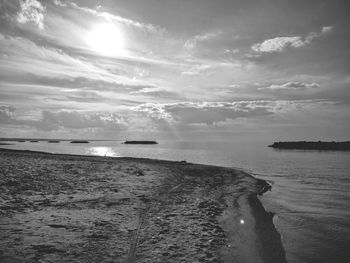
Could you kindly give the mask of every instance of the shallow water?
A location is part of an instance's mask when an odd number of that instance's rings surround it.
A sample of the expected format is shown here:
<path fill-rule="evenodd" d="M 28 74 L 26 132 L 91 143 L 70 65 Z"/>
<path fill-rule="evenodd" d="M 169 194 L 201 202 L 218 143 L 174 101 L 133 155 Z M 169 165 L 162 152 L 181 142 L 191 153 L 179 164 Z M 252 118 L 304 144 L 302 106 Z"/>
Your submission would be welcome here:
<path fill-rule="evenodd" d="M 266 147 L 269 142 L 165 142 L 161 142 L 157 145 L 125 145 L 118 141 L 95 141 L 88 144 L 72 144 L 63 141 L 58 144 L 52 144 L 45 142 L 32 143 L 28 142 L 18 142 L 11 146 L 0 146 L 4 148 L 21 149 L 74 154 L 83 154 L 122 157 L 126 156 L 173 160 L 185 160 L 193 162 L 241 168 L 259 177 L 269 181 L 273 186 L 272 191 L 265 194 L 261 199 L 268 210 L 275 213 L 274 222 L 281 234 L 289 262 L 349 262 L 350 256 L 350 152 L 337 152 L 289 150 L 277 150 Z"/>

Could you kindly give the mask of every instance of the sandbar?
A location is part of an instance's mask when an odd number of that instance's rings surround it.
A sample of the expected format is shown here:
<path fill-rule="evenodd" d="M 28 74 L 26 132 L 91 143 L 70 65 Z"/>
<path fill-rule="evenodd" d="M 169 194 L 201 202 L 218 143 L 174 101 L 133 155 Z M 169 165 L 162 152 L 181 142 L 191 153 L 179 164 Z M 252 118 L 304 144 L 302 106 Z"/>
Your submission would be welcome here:
<path fill-rule="evenodd" d="M 257 179 L 240 170 L 236 169 L 182 162 L 164 161 L 148 159 L 100 157 L 52 154 L 37 152 L 0 149 L 0 262 L 6 263 L 27 262 L 168 262 L 287 262 L 280 236 L 273 224 L 272 215 L 265 210 L 258 197 L 271 187 L 264 181 Z"/>

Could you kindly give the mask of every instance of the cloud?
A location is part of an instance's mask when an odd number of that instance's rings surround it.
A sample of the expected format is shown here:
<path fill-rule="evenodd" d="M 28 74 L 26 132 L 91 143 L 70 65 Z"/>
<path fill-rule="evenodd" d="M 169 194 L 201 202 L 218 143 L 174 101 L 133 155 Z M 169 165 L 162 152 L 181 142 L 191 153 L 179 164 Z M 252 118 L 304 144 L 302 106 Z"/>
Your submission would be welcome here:
<path fill-rule="evenodd" d="M 187 40 L 184 45 L 184 48 L 187 49 L 193 49 L 197 46 L 198 42 L 201 42 L 212 39 L 216 37 L 222 33 L 223 32 L 219 31 L 217 32 L 211 32 L 200 35 L 197 35 L 192 38 Z"/>
<path fill-rule="evenodd" d="M 98 92 L 94 91 L 76 90 L 68 90 L 67 92 L 66 90 L 67 96 L 66 94 L 65 99 L 70 100 L 68 101 L 87 103 L 94 103 L 106 101 L 109 98 L 107 98 L 103 96 Z"/>
<path fill-rule="evenodd" d="M 202 124 L 212 125 L 216 123 L 230 119 L 245 118 L 255 117 L 273 114 L 273 106 L 271 103 L 264 101 L 240 101 L 238 102 L 186 102 L 180 103 L 158 104 L 149 103 L 140 105 L 134 108 L 135 111 L 147 113 L 146 115 L 156 121 L 158 120 L 162 121 L 173 122 L 180 124 Z"/>
<path fill-rule="evenodd" d="M 123 119 L 118 115 L 114 113 L 104 114 L 97 113 L 91 114 L 81 112 L 73 111 L 60 111 L 55 113 L 48 111 L 42 111 L 42 117 L 39 121 L 26 122 L 39 129 L 46 130 L 56 130 L 60 128 L 77 129 L 93 128 L 112 129 L 118 129 L 125 128 L 125 124 Z"/>
<path fill-rule="evenodd" d="M 224 49 L 224 53 L 227 54 L 236 54 L 240 52 L 240 50 L 238 49 Z"/>
<path fill-rule="evenodd" d="M 90 113 L 74 111 L 68 111 L 62 110 L 57 112 L 53 112 L 45 110 L 41 111 L 41 116 L 38 120 L 31 116 L 31 119 L 25 118 L 20 118 L 15 115 L 16 108 L 13 106 L 0 106 L 0 124 L 9 124 L 13 125 L 33 127 L 39 130 L 50 131 L 61 129 L 81 129 L 94 128 L 106 130 L 123 130 L 127 128 L 127 125 L 125 119 L 116 113 Z"/>
<path fill-rule="evenodd" d="M 283 122 L 292 117 L 296 121 L 308 112 L 335 109 L 336 102 L 324 100 L 257 100 L 253 101 L 219 102 L 199 102 L 165 103 L 161 104 L 155 103 L 151 103 L 141 104 L 136 107 L 130 107 L 126 110 L 117 112 L 90 112 L 61 110 L 57 111 L 48 110 L 26 113 L 22 110 L 20 115 L 15 114 L 15 107 L 11 106 L 0 106 L 0 120 L 1 128 L 6 129 L 16 129 L 16 131 L 29 131 L 35 134 L 73 134 L 98 135 L 105 134 L 112 136 L 116 134 L 126 132 L 131 134 L 135 132 L 145 133 L 146 131 L 159 132 L 169 131 L 188 132 L 200 129 L 208 131 L 213 130 L 220 129 L 220 127 L 230 127 L 231 130 L 237 128 L 237 123 L 249 123 L 253 125 L 257 122 L 261 123 L 279 120 Z"/>
<path fill-rule="evenodd" d="M 227 87 L 232 88 L 239 88 L 242 86 L 238 84 L 231 84 Z"/>
<path fill-rule="evenodd" d="M 146 87 L 141 89 L 130 93 L 131 94 L 148 96 L 152 97 L 165 98 L 181 98 L 181 97 L 178 93 L 171 91 L 154 87 Z"/>
<path fill-rule="evenodd" d="M 301 37 L 297 36 L 293 37 L 278 37 L 266 40 L 261 43 L 253 44 L 252 48 L 254 51 L 262 53 L 265 52 L 271 53 L 272 52 L 281 52 L 287 47 L 301 47 L 305 45 L 306 44 L 302 39 Z"/>
<path fill-rule="evenodd" d="M 182 71 L 180 75 L 195 76 L 202 74 L 203 74 L 207 71 L 215 67 L 215 65 L 203 64 L 198 64 L 200 65 L 196 65 L 189 68 L 185 71 Z"/>
<path fill-rule="evenodd" d="M 324 34 L 331 32 L 333 29 L 333 27 L 331 26 L 327 26 L 323 27 L 321 32 Z"/>
<path fill-rule="evenodd" d="M 327 107 L 336 103 L 332 101 L 322 100 L 254 100 L 250 101 L 220 102 L 193 102 L 171 103 L 147 103 L 139 105 L 133 108 L 134 112 L 142 113 L 161 128 L 164 127 L 174 126 L 180 128 L 188 129 L 194 125 L 209 126 L 217 126 L 223 123 L 228 123 L 238 119 L 243 121 L 256 120 L 273 115 L 279 117 L 283 116 L 287 113 L 313 111 L 317 107 Z"/>
<path fill-rule="evenodd" d="M 25 24 L 29 22 L 33 22 L 35 24 L 40 28 L 38 29 L 43 29 L 44 27 L 44 16 L 45 8 L 39 1 L 35 0 L 22 0 L 20 3 L 20 10 L 17 15 L 17 21 L 22 24 Z"/>
<path fill-rule="evenodd" d="M 332 31 L 333 28 L 331 26 L 327 26 L 322 28 L 320 33 L 311 32 L 305 37 L 299 36 L 281 37 L 277 37 L 265 40 L 263 42 L 254 44 L 252 47 L 252 50 L 259 53 L 266 53 L 281 52 L 287 48 L 290 47 L 295 48 L 299 48 L 307 45 L 311 43 L 314 39 L 319 37 Z"/>
<path fill-rule="evenodd" d="M 321 86 L 317 83 L 313 82 L 314 83 L 296 82 L 286 82 L 288 83 L 277 85 L 275 84 L 267 87 L 263 87 L 258 89 L 259 90 L 304 90 L 318 88 Z"/>
<path fill-rule="evenodd" d="M 15 111 L 16 110 L 15 107 L 11 106 L 0 106 L 0 123 L 4 124 L 8 124 L 12 122 L 13 114 Z"/>
<path fill-rule="evenodd" d="M 142 90 L 145 92 L 155 90 L 158 89 L 154 86 L 136 82 L 133 84 L 127 84 L 109 79 L 104 80 L 104 79 L 98 76 L 82 77 L 58 76 L 56 77 L 45 76 L 33 74 L 18 75 L 16 80 L 7 79 L 6 76 L 0 75 L 5 83 L 12 83 L 26 85 L 49 87 L 58 88 L 62 90 L 75 90 L 96 91 L 101 92 L 108 91 L 118 93 L 133 93 Z"/>
<path fill-rule="evenodd" d="M 41 76 L 43 78 L 70 79 L 95 79 L 96 81 L 110 83 L 120 83 L 134 85 L 138 84 L 142 81 L 134 81 L 131 77 L 133 73 L 126 72 L 133 67 L 126 64 L 123 70 L 122 62 L 118 63 L 115 60 L 109 64 L 108 60 L 98 62 L 94 59 L 85 59 L 84 57 L 75 55 L 70 52 L 65 52 L 59 49 L 45 46 L 41 46 L 25 38 L 7 36 L 0 33 L 0 43 L 2 51 L 8 55 L 7 63 L 0 64 L 0 76 L 2 80 L 9 77 L 11 72 L 16 77 L 10 76 L 16 81 L 24 74 Z"/>
<path fill-rule="evenodd" d="M 75 3 L 69 3 L 72 7 L 81 11 L 83 11 L 89 14 L 96 15 L 94 16 L 100 17 L 119 23 L 136 28 L 149 32 L 154 33 L 163 33 L 167 31 L 165 29 L 155 25 L 144 23 L 130 19 L 126 18 L 106 12 L 101 12 L 91 8 L 85 7 L 80 6 Z"/>
<path fill-rule="evenodd" d="M 68 5 L 59 0 L 55 0 L 53 1 L 56 6 L 65 7 Z"/>

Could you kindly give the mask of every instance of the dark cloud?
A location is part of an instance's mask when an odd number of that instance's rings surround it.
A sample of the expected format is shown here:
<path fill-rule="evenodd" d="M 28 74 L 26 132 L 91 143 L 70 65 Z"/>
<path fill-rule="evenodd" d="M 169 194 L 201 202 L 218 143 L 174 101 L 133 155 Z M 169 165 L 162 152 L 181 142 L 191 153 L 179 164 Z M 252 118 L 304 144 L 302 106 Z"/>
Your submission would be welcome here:
<path fill-rule="evenodd" d="M 98 128 L 103 129 L 107 129 L 118 130 L 125 129 L 125 123 L 122 117 L 118 115 L 113 113 L 105 114 L 94 113 L 94 114 L 83 113 L 74 111 L 61 111 L 57 112 L 43 111 L 41 119 L 37 121 L 27 122 L 27 124 L 34 126 L 39 129 L 46 130 L 56 130 L 60 128 L 75 129 Z"/>
<path fill-rule="evenodd" d="M 53 112 L 45 110 L 41 112 L 41 118 L 37 120 L 24 119 L 18 118 L 15 114 L 16 108 L 13 106 L 0 106 L 0 123 L 5 124 L 9 124 L 21 126 L 27 126 L 36 128 L 40 130 L 48 131 L 57 130 L 61 128 L 66 129 L 80 129 L 95 128 L 105 130 L 123 130 L 127 128 L 126 120 L 118 114 L 114 113 L 91 113 L 72 111 L 63 111 Z"/>
<path fill-rule="evenodd" d="M 20 3 L 19 1 L 7 0 L 2 0 L 0 3 L 0 18 L 4 20 L 2 22 L 8 21 L 15 17 L 20 7 Z M 4 25 L 3 24 L 0 26 L 0 27 Z"/>

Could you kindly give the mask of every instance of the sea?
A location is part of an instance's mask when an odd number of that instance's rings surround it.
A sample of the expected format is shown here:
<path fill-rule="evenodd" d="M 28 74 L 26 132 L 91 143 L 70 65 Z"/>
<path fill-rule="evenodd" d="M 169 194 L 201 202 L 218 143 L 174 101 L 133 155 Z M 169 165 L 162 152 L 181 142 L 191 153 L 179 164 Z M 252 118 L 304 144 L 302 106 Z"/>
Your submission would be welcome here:
<path fill-rule="evenodd" d="M 68 141 L 62 141 L 58 143 L 49 143 L 45 140 L 35 143 L 27 141 L 25 142 L 11 142 L 15 145 L 0 146 L 4 148 L 40 151 L 55 153 L 92 155 L 122 157 L 138 157 L 190 162 L 223 166 L 237 168 L 245 171 L 258 178 L 266 180 L 272 185 L 272 189 L 260 198 L 266 210 L 274 214 L 273 221 L 282 239 L 288 262 L 293 263 L 346 263 L 350 262 L 350 152 L 332 151 L 297 150 L 279 150 L 267 147 L 270 142 L 243 141 L 207 141 L 203 142 L 193 141 L 161 141 L 156 145 L 130 145 L 124 144 L 120 141 L 92 141 L 88 144 L 73 144 Z"/>

